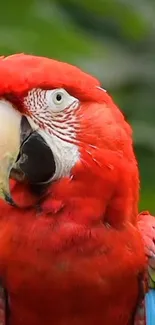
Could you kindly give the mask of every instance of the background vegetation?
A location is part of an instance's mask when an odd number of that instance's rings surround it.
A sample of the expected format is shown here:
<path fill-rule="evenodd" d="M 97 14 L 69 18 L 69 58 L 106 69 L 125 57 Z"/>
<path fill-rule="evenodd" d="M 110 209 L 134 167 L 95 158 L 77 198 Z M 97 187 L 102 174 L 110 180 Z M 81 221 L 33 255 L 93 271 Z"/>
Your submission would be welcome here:
<path fill-rule="evenodd" d="M 155 191 L 155 174 L 154 170 L 155 162 L 155 1 L 153 0 L 75 0 L 28 0 L 22 1 L 18 0 L 10 1 L 6 0 L 1 3 L 0 36 L 0 54 L 9 54 L 17 52 L 25 52 L 33 54 L 48 56 L 69 62 L 77 65 L 98 77 L 102 82 L 103 87 L 107 89 L 124 112 L 134 129 L 134 134 L 135 148 L 139 161 L 141 176 L 141 194 L 140 209 L 148 209 L 155 213 L 154 195 Z"/>

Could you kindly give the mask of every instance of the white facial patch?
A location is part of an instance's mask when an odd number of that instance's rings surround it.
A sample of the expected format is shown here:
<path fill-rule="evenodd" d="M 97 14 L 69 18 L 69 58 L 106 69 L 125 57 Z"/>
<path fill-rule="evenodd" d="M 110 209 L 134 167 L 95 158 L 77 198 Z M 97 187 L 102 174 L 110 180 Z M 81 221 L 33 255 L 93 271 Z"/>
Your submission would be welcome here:
<path fill-rule="evenodd" d="M 75 113 L 79 106 L 79 100 L 71 95 L 64 89 L 60 88 L 61 89 L 48 90 L 36 89 L 32 89 L 24 99 L 24 104 L 30 113 L 33 123 L 29 124 L 34 124 L 35 128 L 39 134 L 43 137 L 47 144 L 52 150 L 55 161 L 56 166 L 56 170 L 55 174 L 51 180 L 55 180 L 65 176 L 69 176 L 72 168 L 76 163 L 79 159 L 79 155 L 78 146 L 74 143 L 76 143 L 76 129 L 78 126 L 78 122 L 76 119 L 76 115 Z"/>
<path fill-rule="evenodd" d="M 78 147 L 74 144 L 65 141 L 60 139 L 54 135 L 50 135 L 43 130 L 41 128 L 38 133 L 42 136 L 48 145 L 51 149 L 53 153 L 56 167 L 56 170 L 54 175 L 51 180 L 56 180 L 62 178 L 60 177 L 70 176 L 71 169 L 72 169 L 79 159 L 80 155 L 79 154 Z"/>
<path fill-rule="evenodd" d="M 36 125 L 37 125 L 41 128 L 45 129 L 49 134 L 53 134 L 66 141 L 70 141 L 75 139 L 75 122 L 76 124 L 75 111 L 79 105 L 79 101 L 76 97 L 71 96 L 63 89 L 46 90 L 38 89 L 32 89 L 24 99 L 24 104 L 25 106 L 31 114 L 32 118 Z"/>
<path fill-rule="evenodd" d="M 68 108 L 74 103 L 79 103 L 78 99 L 70 95 L 67 91 L 62 88 L 51 90 L 45 90 L 41 89 L 37 88 L 39 89 L 32 89 L 24 99 L 24 104 L 29 110 L 29 111 L 37 113 L 38 111 L 46 113 L 47 111 L 55 113 L 58 113 Z"/>

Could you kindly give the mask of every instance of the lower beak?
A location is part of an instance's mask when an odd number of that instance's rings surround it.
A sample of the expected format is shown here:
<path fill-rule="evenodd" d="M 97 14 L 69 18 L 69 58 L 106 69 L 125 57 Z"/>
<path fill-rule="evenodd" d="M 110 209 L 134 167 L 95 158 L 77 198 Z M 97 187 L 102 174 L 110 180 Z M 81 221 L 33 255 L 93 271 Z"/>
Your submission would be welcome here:
<path fill-rule="evenodd" d="M 35 184 L 49 183 L 53 176 L 55 172 L 55 162 L 53 154 L 50 148 L 47 144 L 43 137 L 39 134 L 39 130 L 34 127 L 34 123 L 32 123 L 24 116 L 14 109 L 12 105 L 8 102 L 4 100 L 0 100 L 0 198 L 5 199 L 9 204 L 15 205 L 11 197 L 9 185 L 9 180 L 10 176 L 18 181 L 25 181 L 31 184 Z M 31 123 L 33 126 L 33 128 L 31 127 Z"/>

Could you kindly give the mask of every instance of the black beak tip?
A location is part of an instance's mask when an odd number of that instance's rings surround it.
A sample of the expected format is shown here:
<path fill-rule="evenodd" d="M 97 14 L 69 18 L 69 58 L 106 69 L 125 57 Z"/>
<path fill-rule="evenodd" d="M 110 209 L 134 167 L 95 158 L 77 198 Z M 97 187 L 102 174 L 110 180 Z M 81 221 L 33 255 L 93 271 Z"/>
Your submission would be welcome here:
<path fill-rule="evenodd" d="M 10 195 L 6 193 L 4 193 L 4 198 L 6 202 L 10 205 L 15 207 L 16 205 Z"/>

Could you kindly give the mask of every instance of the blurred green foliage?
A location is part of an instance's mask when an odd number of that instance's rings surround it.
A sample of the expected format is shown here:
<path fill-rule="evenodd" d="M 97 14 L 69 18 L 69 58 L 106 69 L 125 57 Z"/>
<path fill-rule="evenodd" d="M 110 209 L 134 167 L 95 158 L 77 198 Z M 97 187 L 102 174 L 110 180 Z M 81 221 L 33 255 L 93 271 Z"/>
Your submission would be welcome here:
<path fill-rule="evenodd" d="M 155 174 L 154 170 L 155 162 L 155 0 L 138 0 L 134 1 L 126 0 L 54 0 L 27 0 L 22 2 L 19 0 L 10 1 L 6 0 L 1 3 L 0 36 L 0 54 L 11 54 L 17 52 L 24 52 L 32 54 L 48 56 L 75 64 L 98 77 L 101 81 L 103 86 L 111 93 L 115 101 L 124 112 L 127 118 L 132 124 L 134 131 L 135 150 L 139 161 L 141 177 L 141 194 L 140 209 L 148 209 L 155 213 L 154 195 L 155 189 Z"/>

